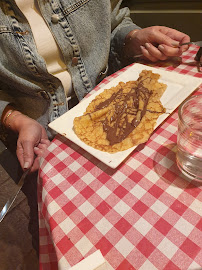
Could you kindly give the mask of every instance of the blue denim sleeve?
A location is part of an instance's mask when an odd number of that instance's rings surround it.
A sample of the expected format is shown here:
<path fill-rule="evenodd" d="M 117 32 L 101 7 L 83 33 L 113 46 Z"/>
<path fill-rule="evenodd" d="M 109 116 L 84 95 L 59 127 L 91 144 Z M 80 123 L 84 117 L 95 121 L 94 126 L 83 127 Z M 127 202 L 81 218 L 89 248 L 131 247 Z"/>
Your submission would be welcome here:
<path fill-rule="evenodd" d="M 120 0 L 115 0 L 111 2 L 112 9 L 111 20 L 112 31 L 111 38 L 110 63 L 111 67 L 112 68 L 114 73 L 117 69 L 123 68 L 122 57 L 123 46 L 125 38 L 129 32 L 135 29 L 142 29 L 134 23 L 130 17 L 130 11 L 128 7 L 120 8 L 120 6 L 122 1 Z"/>
<path fill-rule="evenodd" d="M 6 93 L 4 92 L 6 91 L 2 90 L 1 83 L 0 81 L 0 102 L 1 100 L 0 105 L 0 119 L 1 119 L 3 111 L 4 111 L 5 107 L 9 104 L 13 102 L 13 99 Z"/>

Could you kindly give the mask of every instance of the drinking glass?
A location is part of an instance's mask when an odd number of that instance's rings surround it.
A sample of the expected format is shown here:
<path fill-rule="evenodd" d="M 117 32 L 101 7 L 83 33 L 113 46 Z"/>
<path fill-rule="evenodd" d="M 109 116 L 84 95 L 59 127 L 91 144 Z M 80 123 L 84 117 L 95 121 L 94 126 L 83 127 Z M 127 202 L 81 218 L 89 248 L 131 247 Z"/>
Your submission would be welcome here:
<path fill-rule="evenodd" d="M 177 155 L 176 153 L 177 164 L 181 172 L 191 179 L 200 180 L 202 181 L 202 95 L 194 95 L 189 98 L 183 102 L 179 108 L 178 113 L 178 124 L 177 147 Z"/>

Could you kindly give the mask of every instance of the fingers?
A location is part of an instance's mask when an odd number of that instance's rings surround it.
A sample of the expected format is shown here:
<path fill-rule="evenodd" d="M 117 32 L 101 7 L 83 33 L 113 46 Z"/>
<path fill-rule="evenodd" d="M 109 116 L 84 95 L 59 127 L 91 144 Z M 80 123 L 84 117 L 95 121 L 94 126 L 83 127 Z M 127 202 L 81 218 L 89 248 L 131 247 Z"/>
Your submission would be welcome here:
<path fill-rule="evenodd" d="M 183 43 L 190 42 L 190 37 L 187 35 L 175 29 L 168 28 L 164 27 L 160 28 L 160 30 L 161 33 L 162 31 L 165 37 L 165 41 L 160 43 L 158 44 L 160 44 L 158 48 L 161 52 L 162 52 L 167 56 L 179 56 L 189 48 L 190 47 L 186 45 L 182 46 L 178 46 Z"/>
<path fill-rule="evenodd" d="M 161 60 L 165 60 L 167 58 L 165 54 L 159 50 L 157 49 L 159 48 L 157 48 L 151 44 L 150 43 L 146 43 L 145 46 L 149 53 L 151 55 L 157 59 Z"/>
<path fill-rule="evenodd" d="M 42 139 L 41 142 L 42 143 L 40 143 L 35 147 L 34 148 L 34 152 L 37 157 L 43 157 L 45 152 L 47 148 L 50 144 L 50 142 L 51 141 L 47 140 Z"/>
<path fill-rule="evenodd" d="M 47 148 L 49 146 L 51 142 L 50 141 L 49 139 L 41 139 L 41 143 L 47 145 Z"/>
<path fill-rule="evenodd" d="M 35 121 L 34 120 L 32 124 L 28 123 L 28 124 L 21 128 L 18 139 L 16 152 L 21 166 L 23 170 L 30 168 L 31 168 L 31 171 L 36 170 L 38 167 L 36 158 L 42 156 L 42 155 L 46 148 L 50 145 L 50 141 L 48 139 L 45 129 Z M 35 146 L 38 146 L 38 150 L 34 149 Z"/>
<path fill-rule="evenodd" d="M 33 172 L 39 169 L 40 164 L 40 160 L 44 155 L 45 151 L 50 144 L 50 142 L 51 141 L 47 140 L 42 139 L 41 141 L 42 142 L 37 145 L 39 146 L 34 147 L 34 152 L 36 157 L 32 166 L 31 171 L 32 172 Z"/>
<path fill-rule="evenodd" d="M 186 46 L 180 46 L 180 44 L 190 41 L 190 37 L 187 35 L 174 29 L 162 26 L 151 26 L 153 27 L 144 28 L 135 32 L 135 35 L 131 35 L 131 38 L 127 42 L 127 49 L 130 48 L 130 55 L 140 55 L 140 50 L 144 57 L 148 59 L 153 62 L 160 60 L 165 60 L 170 57 L 179 56 L 190 47 Z"/>
<path fill-rule="evenodd" d="M 35 155 L 40 156 L 40 157 L 43 156 L 44 153 L 47 148 L 47 145 L 45 144 L 40 144 L 36 147 L 34 147 L 34 151 Z"/>
<path fill-rule="evenodd" d="M 37 147 L 34 147 L 33 144 L 32 144 L 28 142 L 24 142 L 23 145 L 19 145 L 16 152 L 21 166 L 24 170 L 30 168 L 31 168 L 30 172 L 33 172 L 39 169 L 39 164 L 40 158 L 44 155 L 45 151 L 50 144 L 50 141 L 48 140 L 43 139 L 42 138 L 41 143 L 39 143 Z"/>
<path fill-rule="evenodd" d="M 142 54 L 151 61 L 154 62 L 158 61 L 159 60 L 163 60 L 167 59 L 167 56 L 165 55 L 154 46 L 150 43 L 146 43 L 145 46 L 146 47 L 142 46 L 141 45 Z"/>
<path fill-rule="evenodd" d="M 33 145 L 32 143 L 28 141 L 24 141 L 23 143 L 19 142 L 17 144 L 17 148 L 16 153 L 21 166 L 23 169 L 27 169 L 31 167 L 33 163 L 34 159 L 34 154 Z"/>
<path fill-rule="evenodd" d="M 188 45 L 184 45 L 180 47 L 179 49 L 179 53 L 181 56 L 181 54 L 189 49 L 189 46 Z"/>
<path fill-rule="evenodd" d="M 48 138 L 46 131 L 42 126 L 41 129 L 42 127 L 41 132 L 41 140 L 49 141 Z"/>
<path fill-rule="evenodd" d="M 164 55 L 169 56 L 179 56 L 188 49 L 188 46 L 186 45 L 179 48 L 176 48 L 164 45 L 165 44 L 162 44 L 158 46 L 159 51 L 161 51 Z"/>
<path fill-rule="evenodd" d="M 141 50 L 143 55 L 148 59 L 153 62 L 160 60 L 162 61 L 168 59 L 169 57 L 180 56 L 184 52 L 187 50 L 187 46 L 183 46 L 180 48 L 176 48 L 167 46 L 163 44 L 159 45 L 158 48 L 157 48 L 151 44 L 147 43 L 146 42 L 145 47 L 141 45 Z"/>
<path fill-rule="evenodd" d="M 143 46 L 140 46 L 143 56 L 150 60 L 150 61 L 155 62 L 158 60 L 158 59 L 151 55 L 147 49 Z"/>
<path fill-rule="evenodd" d="M 179 30 L 161 26 L 163 27 L 158 27 L 158 30 L 160 31 L 156 31 L 156 39 L 157 37 L 158 41 L 162 41 L 157 43 L 161 44 L 164 44 L 171 47 L 178 47 L 181 43 L 185 43 L 190 41 L 190 37 L 182 32 L 178 31 Z"/>
<path fill-rule="evenodd" d="M 188 47 L 187 45 L 179 47 L 171 47 L 164 44 L 157 45 L 159 46 L 157 47 L 154 46 L 150 43 L 146 43 L 145 46 L 141 46 L 141 50 L 143 55 L 150 60 L 150 61 L 155 62 L 159 60 L 165 60 L 169 57 L 179 56 L 188 49 Z"/>
<path fill-rule="evenodd" d="M 138 39 L 138 43 L 143 46 L 141 46 L 141 51 L 144 56 L 148 59 L 153 62 L 160 60 L 165 60 L 170 57 L 177 56 L 179 56 L 190 47 L 186 46 L 178 46 L 181 44 L 190 41 L 190 37 L 187 35 L 174 29 L 168 28 L 169 27 L 157 26 L 153 26 L 141 30 L 137 32 L 136 37 Z"/>
<path fill-rule="evenodd" d="M 36 155 L 40 155 L 43 154 L 43 153 L 47 148 L 50 144 L 50 141 L 48 140 L 42 139 L 40 143 L 36 146 L 34 148 L 34 152 Z"/>
<path fill-rule="evenodd" d="M 24 170 L 30 168 L 31 168 L 31 171 L 29 172 L 33 172 L 39 169 L 39 162 L 41 157 L 42 157 L 50 143 L 50 141 L 48 140 L 43 140 L 44 143 L 40 143 L 37 147 L 35 147 L 31 144 L 27 142 L 24 142 L 23 146 L 21 145 L 20 144 L 18 148 L 17 146 L 17 150 L 16 152 L 21 166 Z"/>
<path fill-rule="evenodd" d="M 166 36 L 167 36 L 176 42 L 180 43 L 179 44 L 183 43 L 190 42 L 190 37 L 187 35 L 175 29 L 167 28 L 166 32 Z M 174 46 L 176 45 L 174 44 L 173 44 Z"/>
<path fill-rule="evenodd" d="M 179 41 L 174 39 L 168 35 L 165 34 L 160 31 L 156 31 L 153 36 L 153 42 L 154 42 L 158 44 L 166 44 L 167 46 L 171 46 L 171 47 L 173 46 L 177 47 L 179 45 Z"/>
<path fill-rule="evenodd" d="M 40 165 L 40 157 L 36 157 L 32 165 L 30 172 L 34 172 L 38 170 Z"/>

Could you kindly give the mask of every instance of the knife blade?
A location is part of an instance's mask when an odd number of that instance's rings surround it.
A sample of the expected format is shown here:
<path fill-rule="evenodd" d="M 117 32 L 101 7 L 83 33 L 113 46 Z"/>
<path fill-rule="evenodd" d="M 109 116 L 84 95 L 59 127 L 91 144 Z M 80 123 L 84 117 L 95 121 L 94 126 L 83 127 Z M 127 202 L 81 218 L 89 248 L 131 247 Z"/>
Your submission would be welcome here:
<path fill-rule="evenodd" d="M 4 143 L 0 140 L 0 168 L 2 167 L 3 169 L 8 175 L 15 183 L 18 183 L 21 175 L 22 175 L 23 171 L 20 165 L 16 155 L 9 149 L 6 147 Z M 1 207 L 3 205 L 0 205 L 0 209 Z M 0 195 L 1 197 L 1 192 Z M 0 176 L 1 178 L 1 174 Z"/>
<path fill-rule="evenodd" d="M 2 209 L 0 213 L 0 223 L 3 220 L 6 215 L 13 204 L 23 185 L 25 181 L 25 179 L 28 174 L 30 170 L 31 169 L 26 169 L 28 170 L 24 171 L 17 185 L 17 189 L 10 197 Z"/>

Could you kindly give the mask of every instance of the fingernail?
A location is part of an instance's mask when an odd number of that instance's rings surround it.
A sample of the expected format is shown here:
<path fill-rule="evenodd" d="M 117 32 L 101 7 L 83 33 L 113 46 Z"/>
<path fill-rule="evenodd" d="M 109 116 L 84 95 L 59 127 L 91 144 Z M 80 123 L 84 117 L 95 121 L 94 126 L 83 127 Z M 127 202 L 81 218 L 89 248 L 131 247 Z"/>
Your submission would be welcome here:
<path fill-rule="evenodd" d="M 29 162 L 27 160 L 24 164 L 24 169 L 28 169 L 29 167 Z"/>
<path fill-rule="evenodd" d="M 145 47 L 141 45 L 141 47 L 140 45 L 141 50 L 145 49 Z"/>
<path fill-rule="evenodd" d="M 171 43 L 172 46 L 177 47 L 178 47 L 180 43 L 176 41 L 175 41 Z"/>
<path fill-rule="evenodd" d="M 34 150 L 39 150 L 39 148 L 38 147 L 34 147 Z"/>
<path fill-rule="evenodd" d="M 150 44 L 149 43 L 145 43 L 145 46 L 147 49 L 150 48 Z"/>
<path fill-rule="evenodd" d="M 163 51 L 165 49 L 163 45 L 159 45 L 158 48 L 159 50 Z"/>

